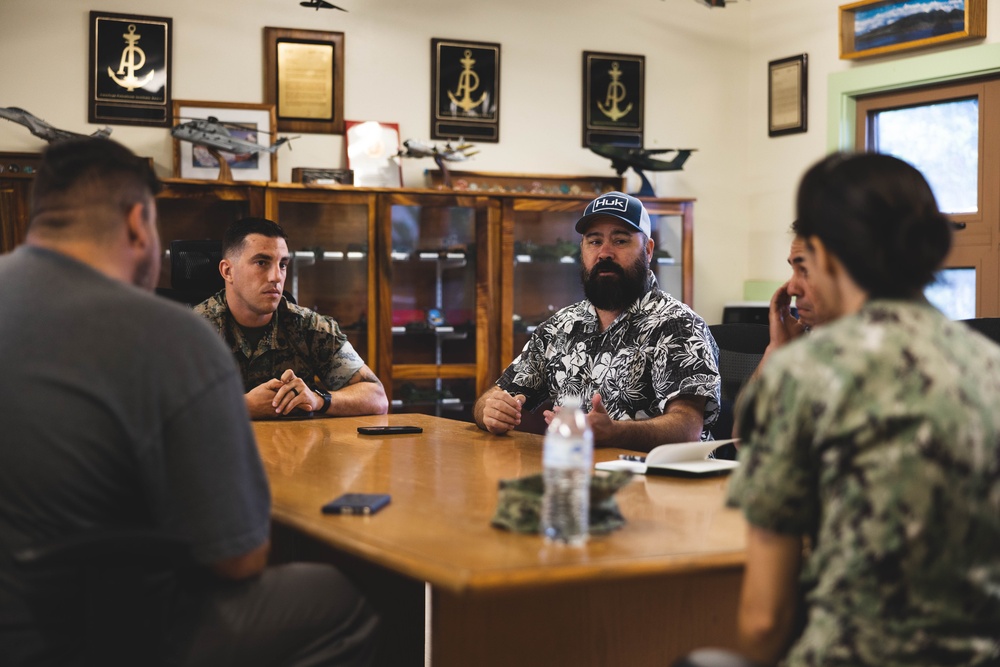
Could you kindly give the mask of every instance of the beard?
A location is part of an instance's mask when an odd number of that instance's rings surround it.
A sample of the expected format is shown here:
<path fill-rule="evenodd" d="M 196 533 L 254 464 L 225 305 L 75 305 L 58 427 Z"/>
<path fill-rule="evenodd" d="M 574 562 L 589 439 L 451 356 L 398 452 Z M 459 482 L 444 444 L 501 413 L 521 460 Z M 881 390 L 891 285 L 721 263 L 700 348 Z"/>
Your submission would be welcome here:
<path fill-rule="evenodd" d="M 585 269 L 580 272 L 586 298 L 597 308 L 601 310 L 621 312 L 647 292 L 648 260 L 644 254 L 626 269 L 609 259 L 599 260 L 589 272 Z M 598 275 L 603 271 L 613 271 L 614 275 Z"/>

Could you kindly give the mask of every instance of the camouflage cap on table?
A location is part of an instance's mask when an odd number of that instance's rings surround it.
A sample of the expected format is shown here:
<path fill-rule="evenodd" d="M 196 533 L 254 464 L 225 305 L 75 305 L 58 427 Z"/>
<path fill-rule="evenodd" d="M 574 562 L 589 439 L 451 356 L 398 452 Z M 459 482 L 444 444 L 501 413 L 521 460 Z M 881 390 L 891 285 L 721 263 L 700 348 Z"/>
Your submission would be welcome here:
<path fill-rule="evenodd" d="M 491 521 L 493 526 L 523 533 L 538 533 L 540 529 L 540 518 L 544 481 L 542 473 L 525 477 L 499 481 L 499 489 L 497 509 Z M 589 530 L 590 534 L 606 534 L 626 524 L 613 495 L 632 479 L 632 472 L 618 471 L 604 476 L 591 476 Z"/>

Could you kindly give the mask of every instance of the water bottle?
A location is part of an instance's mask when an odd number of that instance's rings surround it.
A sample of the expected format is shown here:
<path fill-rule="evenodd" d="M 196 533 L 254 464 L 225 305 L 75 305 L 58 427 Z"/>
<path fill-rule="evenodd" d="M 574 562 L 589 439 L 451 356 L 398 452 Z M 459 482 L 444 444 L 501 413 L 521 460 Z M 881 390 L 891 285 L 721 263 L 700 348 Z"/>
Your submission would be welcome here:
<path fill-rule="evenodd" d="M 578 396 L 567 396 L 546 431 L 543 450 L 544 484 L 541 523 L 542 535 L 549 541 L 577 545 L 584 545 L 589 535 L 589 493 L 591 470 L 593 463 L 593 436 Z"/>

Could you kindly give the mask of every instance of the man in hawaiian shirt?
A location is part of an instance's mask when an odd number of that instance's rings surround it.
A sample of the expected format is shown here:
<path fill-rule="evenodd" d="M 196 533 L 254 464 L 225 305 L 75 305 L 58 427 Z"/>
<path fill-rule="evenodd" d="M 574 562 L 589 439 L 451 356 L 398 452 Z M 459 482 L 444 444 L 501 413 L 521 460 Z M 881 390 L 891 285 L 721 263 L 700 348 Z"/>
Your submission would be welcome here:
<path fill-rule="evenodd" d="M 589 409 L 588 419 L 597 446 L 615 446 L 647 451 L 660 444 L 710 439 L 708 428 L 717 419 L 720 394 L 718 349 L 704 321 L 688 307 L 660 289 L 649 267 L 653 252 L 649 215 L 638 198 L 614 191 L 591 201 L 574 228 L 583 236 L 581 244 L 582 280 L 586 299 L 559 311 L 536 329 L 522 351 L 490 389 L 477 401 L 474 413 L 478 426 L 498 436 L 518 426 L 523 408 L 532 410 L 551 398 L 557 411 L 566 395 L 580 395 Z M 545 411 L 549 423 L 555 411 Z"/>

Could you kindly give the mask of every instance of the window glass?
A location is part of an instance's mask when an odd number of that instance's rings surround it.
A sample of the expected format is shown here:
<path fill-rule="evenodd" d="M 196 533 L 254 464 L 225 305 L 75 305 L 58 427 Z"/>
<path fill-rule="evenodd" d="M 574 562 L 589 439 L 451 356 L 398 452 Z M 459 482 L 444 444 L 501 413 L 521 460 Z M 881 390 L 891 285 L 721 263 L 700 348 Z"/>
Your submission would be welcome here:
<path fill-rule="evenodd" d="M 936 307 L 952 320 L 971 319 L 976 317 L 976 269 L 969 267 L 943 269 L 937 273 L 936 280 L 927 287 L 924 292 L 927 299 Z"/>
<path fill-rule="evenodd" d="M 979 126 L 978 99 L 973 98 L 877 112 L 872 125 L 874 131 L 873 148 L 881 153 L 895 156 L 907 161 L 921 171 L 928 180 L 941 210 L 948 213 L 972 213 L 978 210 L 978 172 Z"/>

